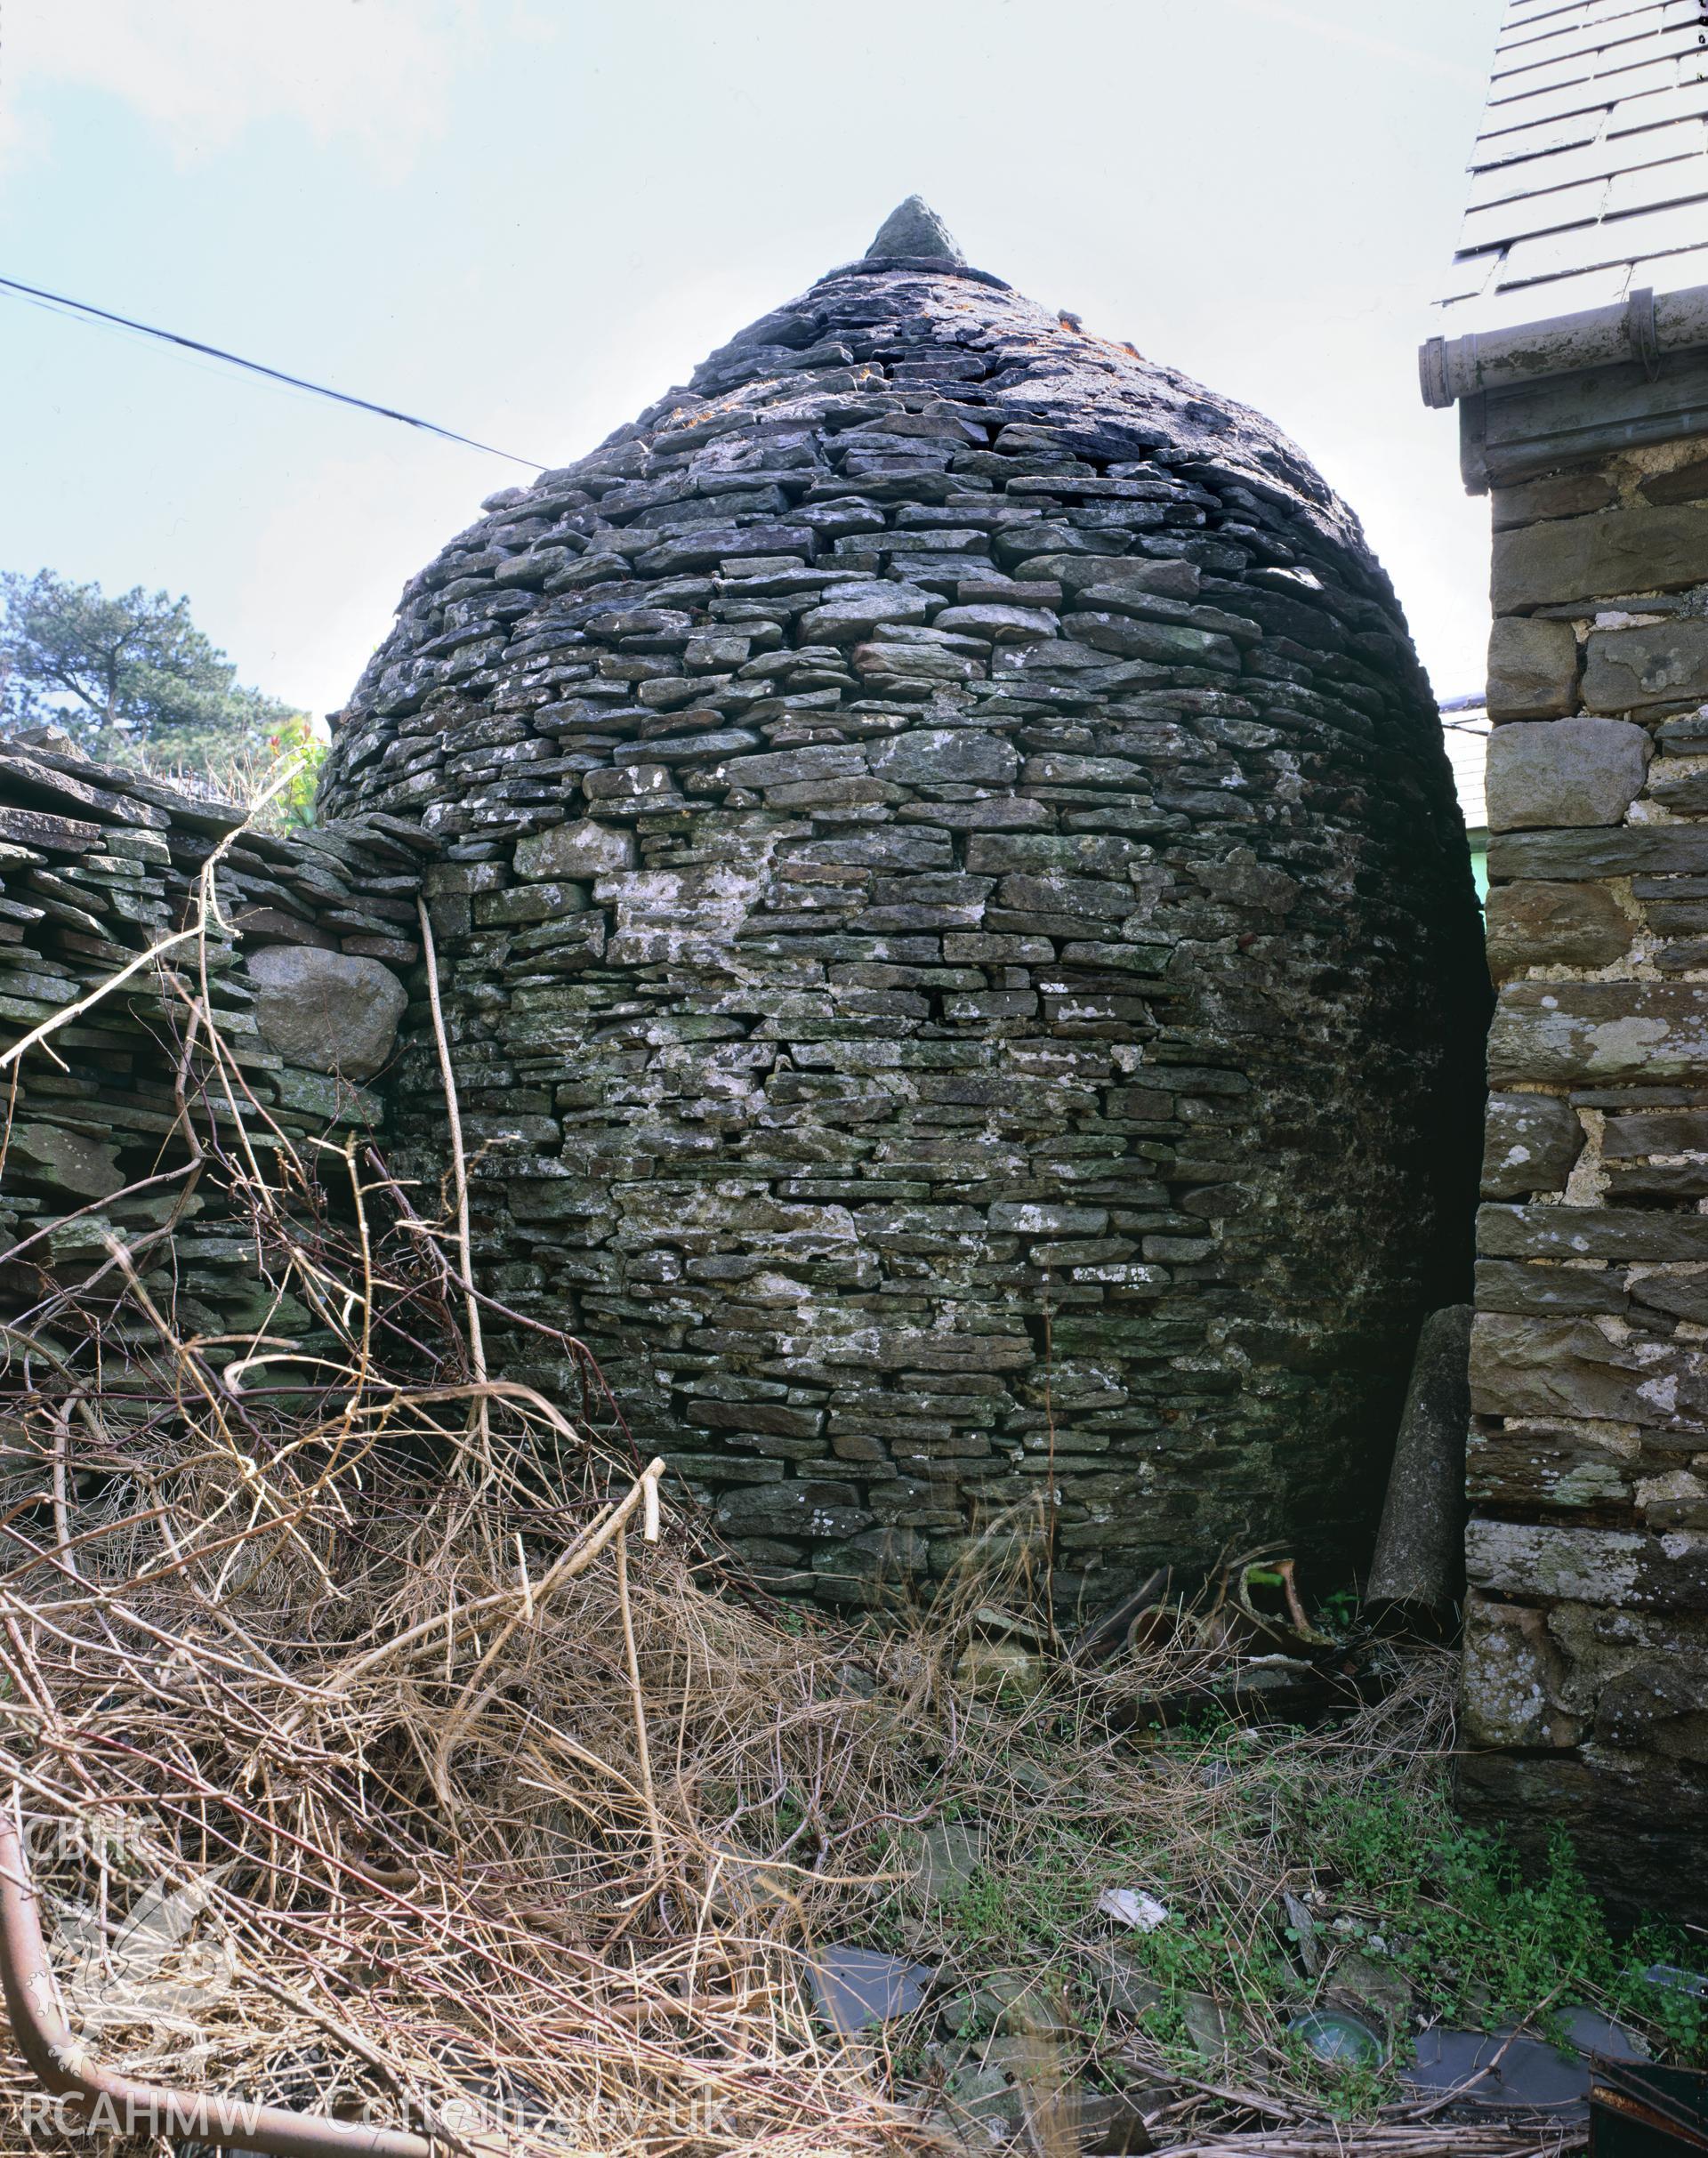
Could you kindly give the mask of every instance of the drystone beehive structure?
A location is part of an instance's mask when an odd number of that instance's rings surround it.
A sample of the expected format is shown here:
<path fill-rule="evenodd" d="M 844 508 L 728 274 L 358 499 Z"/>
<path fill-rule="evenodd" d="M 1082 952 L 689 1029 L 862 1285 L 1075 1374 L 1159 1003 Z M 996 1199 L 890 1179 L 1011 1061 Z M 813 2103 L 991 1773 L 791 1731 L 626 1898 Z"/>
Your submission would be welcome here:
<path fill-rule="evenodd" d="M 1432 703 L 1390 587 L 1345 506 L 1265 421 L 971 270 L 916 200 L 854 262 L 749 327 L 585 459 L 501 495 L 406 589 L 398 623 L 340 719 L 323 788 L 327 809 L 415 819 L 445 844 L 426 878 L 474 1176 L 480 1261 L 501 1301 L 592 1347 L 642 1444 L 670 1454 L 751 1558 L 833 1599 L 942 1572 L 979 1517 L 1045 1496 L 1057 1512 L 1057 1589 L 1070 1598 L 1159 1560 L 1208 1561 L 1232 1539 L 1283 1540 L 1346 1571 L 1374 1520 L 1409 1354 L 1422 1312 L 1456 1291 L 1478 1086 L 1483 974 L 1468 860 Z M 419 1041 L 394 1106 L 427 1164 L 444 1161 L 431 1048 Z M 550 1338 L 517 1331 L 504 1350 L 513 1374 L 552 1364 Z"/>

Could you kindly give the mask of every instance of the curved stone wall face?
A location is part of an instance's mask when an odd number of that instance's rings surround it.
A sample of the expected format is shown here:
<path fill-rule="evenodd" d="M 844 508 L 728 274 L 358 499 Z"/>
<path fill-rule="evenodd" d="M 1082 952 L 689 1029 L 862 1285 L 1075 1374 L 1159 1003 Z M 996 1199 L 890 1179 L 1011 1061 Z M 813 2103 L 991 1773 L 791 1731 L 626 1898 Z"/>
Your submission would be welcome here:
<path fill-rule="evenodd" d="M 1060 1591 L 1096 1593 L 1155 1561 L 1207 1562 L 1231 1539 L 1281 1539 L 1343 1574 L 1363 1558 L 1418 1320 L 1454 1287 L 1485 983 L 1465 849 L 1433 708 L 1390 590 L 1346 510 L 1263 421 L 964 270 L 868 261 L 755 325 L 585 461 L 503 495 L 418 578 L 335 735 L 326 804 L 416 817 L 447 844 L 428 876 L 463 1104 L 479 1160 L 475 1207 L 487 1274 L 512 1308 L 582 1336 L 600 1357 L 641 1445 L 671 1453 L 751 1556 L 835 1598 L 942 1572 L 980 1514 L 1055 1493 Z M 429 1049 L 398 1105 L 428 1167 L 444 1153 Z M 508 1368 L 541 1367 L 552 1344 L 515 1334 Z"/>

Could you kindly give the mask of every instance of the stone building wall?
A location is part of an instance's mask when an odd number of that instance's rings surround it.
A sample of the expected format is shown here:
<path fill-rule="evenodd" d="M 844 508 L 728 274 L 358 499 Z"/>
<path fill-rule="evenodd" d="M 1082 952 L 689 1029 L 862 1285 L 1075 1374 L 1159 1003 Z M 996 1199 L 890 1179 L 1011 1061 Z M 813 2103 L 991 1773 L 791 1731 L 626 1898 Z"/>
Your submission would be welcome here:
<path fill-rule="evenodd" d="M 930 232 L 931 259 L 881 249 L 751 327 L 588 458 L 502 495 L 417 578 L 335 734 L 326 804 L 416 819 L 446 845 L 428 875 L 474 1175 L 480 1267 L 512 1308 L 591 1345 L 644 1445 L 667 1453 L 752 1561 L 834 1600 L 941 1574 L 977 1518 L 1056 1491 L 1061 1594 L 1112 1593 L 1137 1568 L 1209 1563 L 1231 1539 L 1285 1539 L 1340 1577 L 1367 1547 L 1417 1323 L 1468 1268 L 1482 978 L 1468 865 L 1434 709 L 1388 584 L 1344 506 L 1266 422 L 947 258 Z M 401 1128 L 429 1166 L 441 1146 L 428 1049 L 416 1044 L 396 1095 Z M 494 1350 L 514 1374 L 560 1379 L 538 1333 Z"/>
<path fill-rule="evenodd" d="M 416 960 L 415 895 L 428 841 L 372 821 L 286 837 L 246 830 L 230 809 L 68 753 L 63 737 L 0 741 L 0 1051 L 84 998 L 184 922 L 209 858 L 229 937 L 216 928 L 205 948 L 212 1017 L 242 1077 L 239 1088 L 208 1087 L 206 1059 L 195 1056 L 181 1071 L 189 1098 L 234 1140 L 239 1118 L 262 1162 L 279 1142 L 384 1129 L 384 1102 L 375 1087 L 408 1000 L 400 978 Z M 220 1337 L 255 1329 L 306 1338 L 312 1314 L 257 1276 L 253 1240 L 226 1212 L 214 1180 L 195 1175 L 179 1131 L 177 1098 L 187 1007 L 148 967 L 53 1034 L 4 1075 L 5 1127 L 0 1158 L 0 1320 L 55 1340 L 54 1298 L 75 1293 L 96 1312 L 115 1296 L 105 1236 L 131 1247 L 142 1278 L 187 1333 Z M 0 1393 L 29 1382 L 26 1342 L 12 1336 L 0 1362 Z M 189 945 L 165 954 L 198 994 L 199 948 Z M 123 1387 L 121 1357 L 102 1382 Z M 151 1188 L 125 1197 L 125 1188 L 148 1178 Z M 82 1289 L 104 1268 L 107 1288 Z"/>
<path fill-rule="evenodd" d="M 1555 1824 L 1567 1826 L 1597 1880 L 1623 1901 L 1704 1915 L 1702 1826 L 1708 1805 L 1708 436 L 1624 451 L 1494 489 L 1494 624 L 1490 651 L 1488 954 L 1500 994 L 1489 1045 L 1490 1100 L 1478 1231 L 1468 1548 L 1465 1792 L 1471 1804 L 1537 1844 Z"/>

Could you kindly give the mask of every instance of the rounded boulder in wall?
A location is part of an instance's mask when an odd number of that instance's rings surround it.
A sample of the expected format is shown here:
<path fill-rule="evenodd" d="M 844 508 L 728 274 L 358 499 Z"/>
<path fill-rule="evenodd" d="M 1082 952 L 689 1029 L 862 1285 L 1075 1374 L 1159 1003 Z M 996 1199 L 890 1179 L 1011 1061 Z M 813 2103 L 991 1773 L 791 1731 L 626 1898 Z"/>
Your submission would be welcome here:
<path fill-rule="evenodd" d="M 307 946 L 279 945 L 249 954 L 246 968 L 257 990 L 255 1018 L 262 1040 L 288 1062 L 357 1082 L 373 1078 L 391 1056 L 407 1001 L 404 988 L 387 967 L 376 960 Z"/>

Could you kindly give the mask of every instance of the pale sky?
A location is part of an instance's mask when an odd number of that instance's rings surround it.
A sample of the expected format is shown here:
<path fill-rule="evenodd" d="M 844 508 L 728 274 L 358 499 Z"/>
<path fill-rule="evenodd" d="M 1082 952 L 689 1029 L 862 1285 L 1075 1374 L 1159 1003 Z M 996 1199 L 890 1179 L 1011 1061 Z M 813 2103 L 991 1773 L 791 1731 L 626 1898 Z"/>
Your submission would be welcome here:
<path fill-rule="evenodd" d="M 1421 406 L 1414 359 L 1454 236 L 1500 0 L 5 0 L 0 60 L 0 273 L 202 338 L 552 464 L 569 461 L 686 374 L 705 350 L 864 247 L 890 208 L 916 189 L 939 211 L 971 262 L 1274 417 L 1352 504 L 1393 578 L 1439 696 L 1480 688 L 1486 629 L 1487 505 L 1462 493 L 1454 416 Z M 181 592 L 248 681 L 324 713 L 344 701 L 408 576 L 521 469 L 0 294 L 0 568 Z"/>

